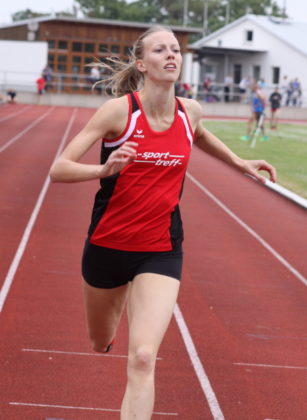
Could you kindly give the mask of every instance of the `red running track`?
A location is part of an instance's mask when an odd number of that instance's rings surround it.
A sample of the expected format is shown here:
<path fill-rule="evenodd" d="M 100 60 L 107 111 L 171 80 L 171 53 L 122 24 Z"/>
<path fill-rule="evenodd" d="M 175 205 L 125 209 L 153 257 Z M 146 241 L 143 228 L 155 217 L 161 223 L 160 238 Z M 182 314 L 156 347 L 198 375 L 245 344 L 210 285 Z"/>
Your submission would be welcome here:
<path fill-rule="evenodd" d="M 185 261 L 181 292 L 173 320 L 161 348 L 157 365 L 157 396 L 154 419 L 214 420 L 305 420 L 307 416 L 307 300 L 306 293 L 307 261 L 306 257 L 307 243 L 306 211 L 195 149 L 192 157 L 181 206 L 185 225 Z M 114 351 L 106 357 L 91 352 L 85 329 L 80 274 L 80 257 L 97 182 L 64 185 L 48 183 L 48 170 L 59 148 L 83 127 L 94 110 L 57 107 L 17 106 L 0 108 L 0 148 L 10 143 L 0 154 L 1 226 L 1 325 L 1 420 L 35 420 L 52 418 L 76 420 L 99 419 L 118 419 L 121 399 L 124 390 L 127 340 L 127 327 L 125 318 L 120 326 Z M 98 162 L 99 145 L 86 156 L 86 161 Z"/>

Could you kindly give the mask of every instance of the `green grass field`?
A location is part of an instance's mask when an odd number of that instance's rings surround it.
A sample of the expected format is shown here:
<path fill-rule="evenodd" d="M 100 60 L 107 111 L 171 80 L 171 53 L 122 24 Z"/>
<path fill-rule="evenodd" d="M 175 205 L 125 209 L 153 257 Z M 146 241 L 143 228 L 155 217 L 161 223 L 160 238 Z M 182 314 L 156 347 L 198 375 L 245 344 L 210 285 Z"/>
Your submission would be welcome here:
<path fill-rule="evenodd" d="M 204 120 L 204 126 L 213 133 L 237 154 L 244 159 L 265 159 L 276 167 L 278 175 L 277 183 L 307 199 L 307 125 L 280 124 L 277 132 L 270 130 L 266 123 L 266 130 L 269 137 L 269 141 L 264 142 L 257 140 L 255 148 L 250 148 L 250 142 L 240 140 L 240 136 L 245 135 L 246 131 L 246 122 L 241 122 L 209 121 Z"/>

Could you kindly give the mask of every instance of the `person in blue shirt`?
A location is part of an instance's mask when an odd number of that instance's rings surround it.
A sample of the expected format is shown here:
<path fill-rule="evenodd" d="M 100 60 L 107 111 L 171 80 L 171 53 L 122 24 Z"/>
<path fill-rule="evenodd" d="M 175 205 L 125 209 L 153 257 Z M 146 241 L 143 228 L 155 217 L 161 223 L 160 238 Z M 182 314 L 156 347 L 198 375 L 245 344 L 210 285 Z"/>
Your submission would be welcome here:
<path fill-rule="evenodd" d="M 253 126 L 256 122 L 256 128 L 260 124 L 260 128 L 262 135 L 261 141 L 265 141 L 269 139 L 265 132 L 264 119 L 265 101 L 265 97 L 258 84 L 256 82 L 252 88 L 252 112 L 250 117 L 247 123 L 247 131 L 246 135 L 241 137 L 241 140 L 246 141 L 250 140 L 253 129 Z"/>

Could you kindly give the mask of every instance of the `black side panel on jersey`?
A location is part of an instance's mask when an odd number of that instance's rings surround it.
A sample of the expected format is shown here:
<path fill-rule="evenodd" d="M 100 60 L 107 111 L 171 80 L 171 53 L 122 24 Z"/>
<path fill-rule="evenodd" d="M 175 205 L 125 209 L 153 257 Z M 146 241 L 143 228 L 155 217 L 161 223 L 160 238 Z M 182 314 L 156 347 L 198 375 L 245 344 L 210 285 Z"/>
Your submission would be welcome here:
<path fill-rule="evenodd" d="M 181 246 L 182 243 L 184 239 L 184 235 L 182 222 L 179 205 L 178 203 L 175 208 L 171 214 L 171 220 L 169 232 L 170 232 L 171 241 L 173 249 L 177 248 L 177 247 Z M 182 182 L 179 198 L 180 199 L 183 192 L 185 177 Z"/>
<path fill-rule="evenodd" d="M 120 173 L 117 173 L 107 178 L 104 178 L 100 180 L 101 187 L 97 193 L 95 197 L 90 226 L 88 232 L 89 238 L 93 234 L 95 229 L 103 215 L 111 198 L 113 194 L 116 183 Z"/>
<path fill-rule="evenodd" d="M 96 194 L 93 208 L 91 221 L 88 232 L 89 239 L 95 230 L 107 207 L 109 201 L 113 194 L 114 189 L 118 178 L 121 173 L 117 173 L 109 177 L 100 179 L 100 183 L 101 187 Z M 102 143 L 100 159 L 102 165 L 107 161 L 110 154 L 120 146 L 109 148 L 104 147 L 104 143 Z"/>
<path fill-rule="evenodd" d="M 169 232 L 170 230 L 170 234 L 172 246 L 173 249 L 180 247 L 183 241 L 183 230 L 181 216 L 180 212 L 179 205 L 177 204 L 174 210 L 171 214 L 171 222 Z"/>

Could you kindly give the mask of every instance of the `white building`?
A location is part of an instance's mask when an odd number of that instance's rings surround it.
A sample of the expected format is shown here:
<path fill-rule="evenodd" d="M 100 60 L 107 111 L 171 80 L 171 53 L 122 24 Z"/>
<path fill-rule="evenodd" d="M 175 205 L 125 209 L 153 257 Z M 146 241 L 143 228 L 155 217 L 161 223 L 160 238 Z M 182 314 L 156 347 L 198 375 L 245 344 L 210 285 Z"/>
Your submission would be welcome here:
<path fill-rule="evenodd" d="M 235 84 L 239 83 L 242 78 L 248 76 L 256 80 L 263 79 L 268 87 L 271 88 L 276 85 L 283 85 L 285 81 L 284 77 L 287 76 L 288 81 L 298 78 L 301 83 L 302 88 L 307 93 L 307 42 L 307 23 L 290 21 L 272 17 L 247 14 L 217 31 L 205 37 L 190 45 L 191 50 L 194 51 L 193 65 L 189 76 L 190 82 L 202 84 L 205 78 L 209 77 L 217 83 L 223 83 L 227 75 L 232 75 Z"/>
<path fill-rule="evenodd" d="M 43 68 L 46 66 L 48 53 L 48 46 L 47 42 L 9 41 L 11 40 L 0 40 L 0 55 L 2 59 L 0 61 L 0 92 L 12 88 L 16 89 L 19 91 L 23 90 L 36 92 L 36 82 L 37 78 L 41 75 Z M 22 73 L 20 70 L 22 67 Z"/>

